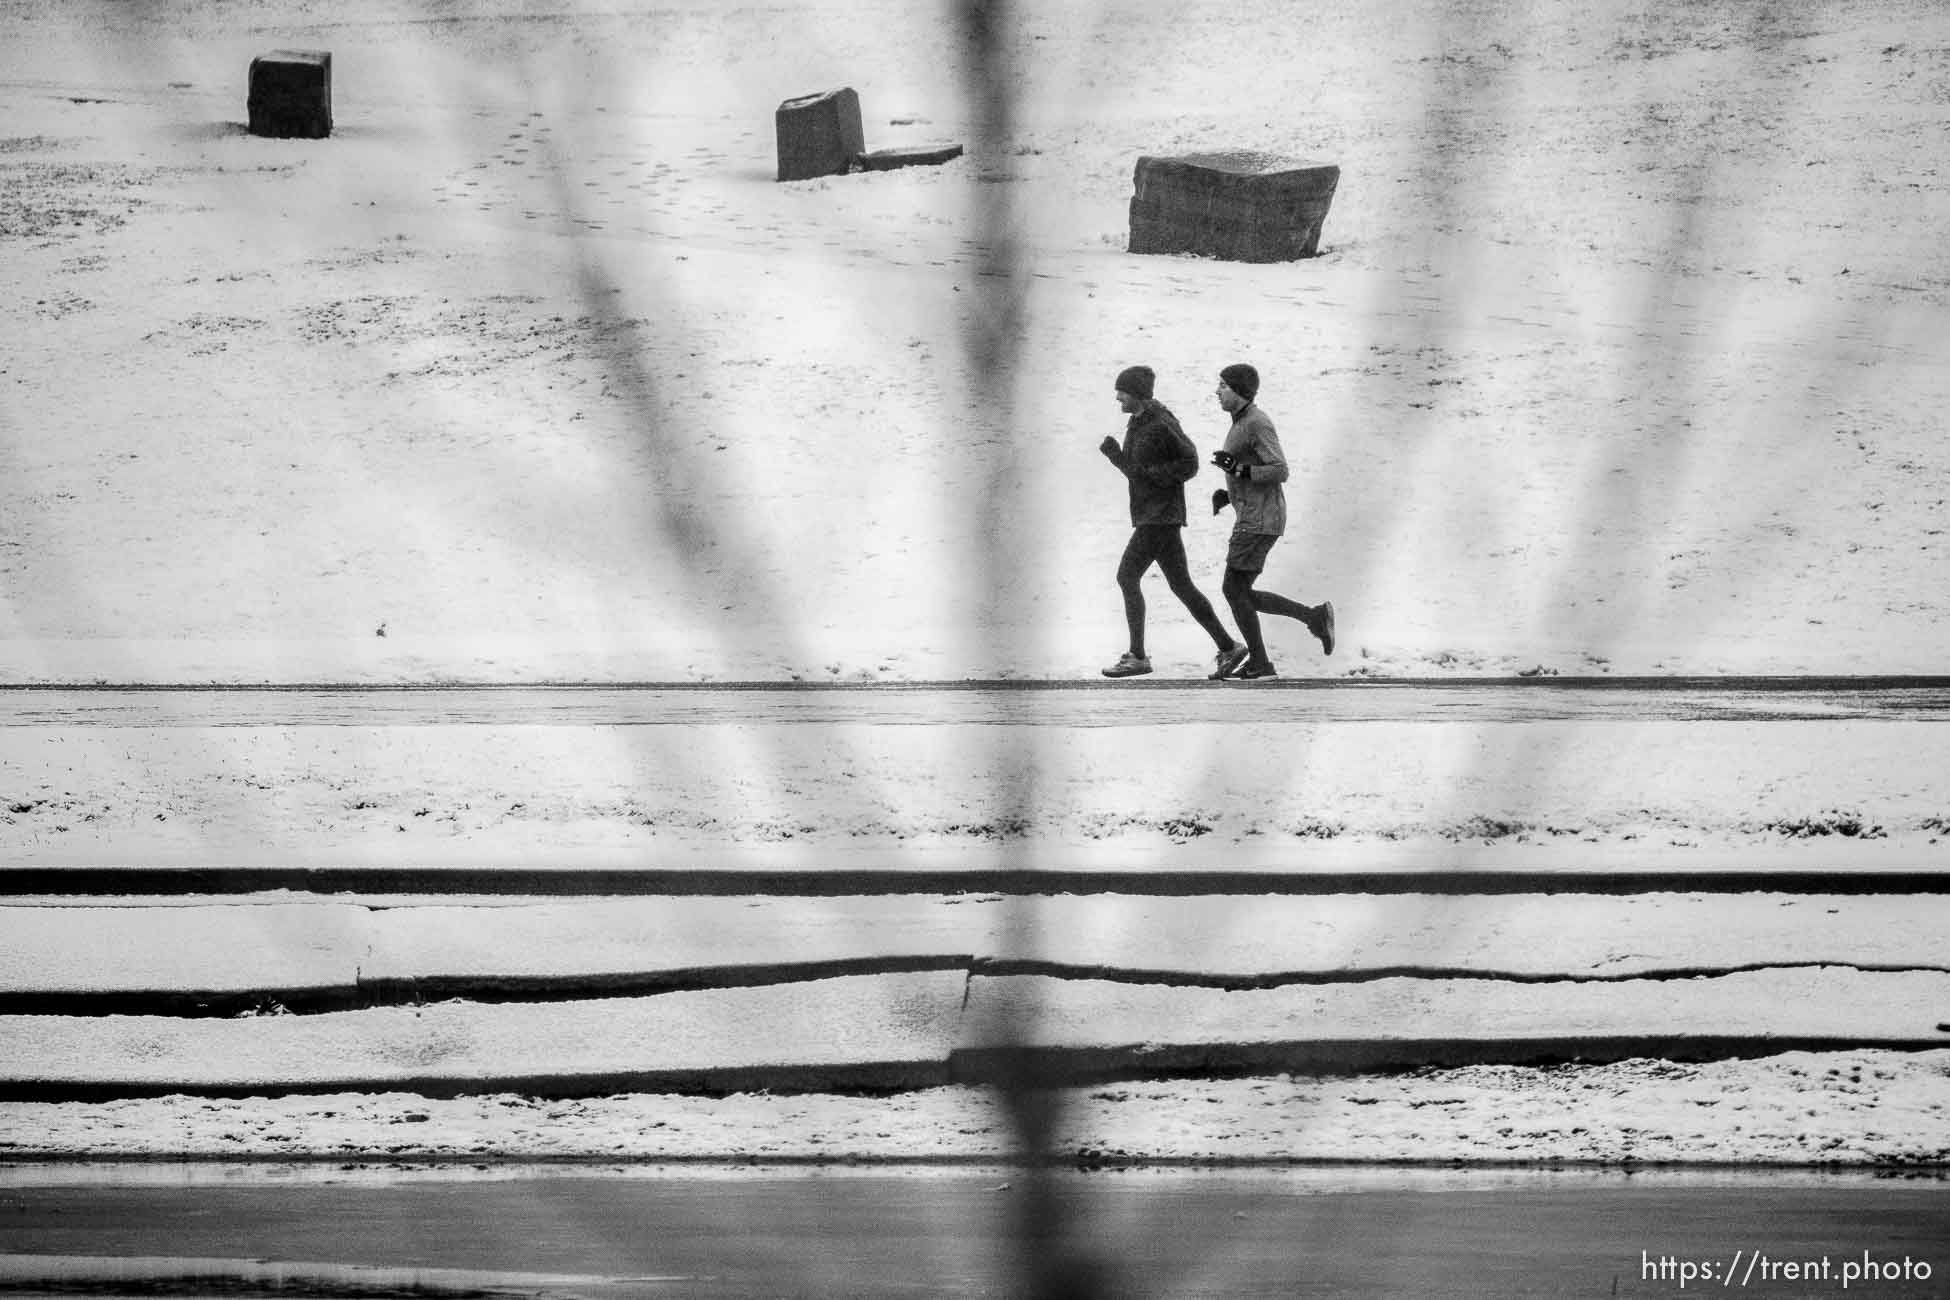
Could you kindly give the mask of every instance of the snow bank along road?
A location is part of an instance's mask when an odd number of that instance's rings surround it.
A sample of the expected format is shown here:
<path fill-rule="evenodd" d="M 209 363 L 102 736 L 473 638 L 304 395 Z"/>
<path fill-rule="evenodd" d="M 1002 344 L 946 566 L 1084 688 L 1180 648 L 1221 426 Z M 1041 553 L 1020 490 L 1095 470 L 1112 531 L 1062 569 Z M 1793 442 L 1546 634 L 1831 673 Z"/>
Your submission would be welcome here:
<path fill-rule="evenodd" d="M 733 1094 L 906 1094 L 991 1080 L 1021 1048 L 1077 1087 L 1446 1069 L 1880 1053 L 1933 1062 L 1920 1115 L 1894 1147 L 1909 1162 L 1950 1154 L 1941 1061 L 1950 1044 L 1950 909 L 1944 904 L 1942 772 L 1950 685 L 1909 681 L 1338 686 L 1264 692 L 1242 720 L 1233 688 L 469 691 L 20 691 L 0 696 L 0 772 L 7 794 L 0 916 L 0 1100 L 14 1106 L 385 1093 L 439 1098 L 663 1096 L 687 1106 Z M 1506 1158 L 1553 1158 L 1564 1151 L 1511 1135 Z M 14 1126 L 14 1151 L 73 1150 Z M 1007 1154 L 999 1133 L 968 1155 Z"/>

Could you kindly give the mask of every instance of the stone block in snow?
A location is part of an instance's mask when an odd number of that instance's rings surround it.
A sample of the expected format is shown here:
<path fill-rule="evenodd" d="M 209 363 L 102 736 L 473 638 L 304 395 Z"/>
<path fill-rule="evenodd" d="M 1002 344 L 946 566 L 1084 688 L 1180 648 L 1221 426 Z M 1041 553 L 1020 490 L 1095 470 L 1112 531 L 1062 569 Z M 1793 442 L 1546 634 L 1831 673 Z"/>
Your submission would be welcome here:
<path fill-rule="evenodd" d="M 847 174 L 855 159 L 866 150 L 859 98 L 853 89 L 844 87 L 831 91 L 802 96 L 784 101 L 775 111 L 779 182 Z"/>
<path fill-rule="evenodd" d="M 282 138 L 326 138 L 332 133 L 331 52 L 310 50 L 276 50 L 251 60 L 247 104 L 249 130 L 252 135 Z"/>
<path fill-rule="evenodd" d="M 1140 156 L 1135 169 L 1128 252 L 1154 254 L 1188 253 L 1243 262 L 1276 262 L 1315 256 L 1340 173 L 1337 165 L 1304 162 L 1251 151 L 1168 157 Z"/>

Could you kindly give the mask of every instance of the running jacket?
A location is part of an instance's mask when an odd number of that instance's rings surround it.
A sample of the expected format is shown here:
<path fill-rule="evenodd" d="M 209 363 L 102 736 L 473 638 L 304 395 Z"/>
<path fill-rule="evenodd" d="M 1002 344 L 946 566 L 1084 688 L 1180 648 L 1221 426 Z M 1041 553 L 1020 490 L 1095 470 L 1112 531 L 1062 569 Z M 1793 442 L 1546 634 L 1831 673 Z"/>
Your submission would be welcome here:
<path fill-rule="evenodd" d="M 1143 409 L 1130 417 L 1121 449 L 1104 453 L 1128 479 L 1130 517 L 1133 525 L 1184 525 L 1187 519 L 1183 484 L 1197 474 L 1199 466 L 1196 448 L 1171 411 L 1156 399 L 1146 399 Z"/>
<path fill-rule="evenodd" d="M 1286 528 L 1286 508 L 1282 483 L 1289 478 L 1289 468 L 1271 419 L 1255 404 L 1249 404 L 1233 414 L 1233 422 L 1224 440 L 1223 449 L 1242 460 L 1242 474 L 1228 475 L 1227 486 L 1235 513 L 1235 531 L 1280 536 Z"/>

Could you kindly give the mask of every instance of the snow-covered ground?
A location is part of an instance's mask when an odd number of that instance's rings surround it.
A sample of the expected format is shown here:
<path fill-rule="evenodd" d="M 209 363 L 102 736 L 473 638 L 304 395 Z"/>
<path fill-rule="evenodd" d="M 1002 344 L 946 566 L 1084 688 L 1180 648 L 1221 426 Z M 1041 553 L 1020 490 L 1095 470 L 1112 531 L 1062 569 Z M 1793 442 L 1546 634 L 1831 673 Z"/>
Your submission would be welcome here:
<path fill-rule="evenodd" d="M 1950 727 L 1931 721 L 1310 723 L 1303 705 L 1275 718 L 1066 727 L 832 724 L 633 726 L 0 727 L 0 846 L 13 864 L 446 865 L 831 865 L 868 853 L 883 863 L 997 865 L 1000 851 L 1045 866 L 1251 867 L 1270 870 L 1487 863 L 1658 868 L 1933 867 L 1946 863 L 1950 810 L 1940 774 L 1950 769 Z M 1214 687 L 1214 713 L 1239 706 L 1234 688 Z"/>
<path fill-rule="evenodd" d="M 1338 606 L 1343 648 L 1328 660 L 1295 628 L 1268 629 L 1286 675 L 1941 672 L 1946 612 L 1950 269 L 1943 250 L 1950 13 L 1926 0 L 1809 9 L 1595 0 L 1540 6 L 1398 0 L 1297 11 L 1287 2 L 1018 5 L 1007 43 L 1021 100 L 1008 137 L 986 141 L 959 91 L 964 46 L 943 5 L 484 7 L 163 1 L 7 6 L 0 49 L 0 366 L 0 682 L 874 681 L 1091 676 L 1123 647 L 1114 568 L 1127 531 L 1123 485 L 1095 448 L 1121 425 L 1111 378 L 1143 361 L 1204 451 L 1224 428 L 1209 391 L 1221 365 L 1252 360 L 1294 466 L 1292 523 L 1264 585 Z M 1229 693 L 1197 727 L 1061 731 L 1017 746 L 982 731 L 698 728 L 682 746 L 629 729 L 4 729 L 0 839 L 13 862 L 615 860 L 859 844 L 959 852 L 995 839 L 1189 865 L 1221 855 L 1587 849 L 1613 864 L 1818 851 L 1833 865 L 1941 861 L 1943 747 L 1932 723 L 1253 727 Z M 1154 1155 L 1941 1161 L 1950 1060 L 1861 1052 L 1696 1066 L 1651 1063 L 1367 1079 L 1154 1084 L 1077 1097 L 1064 1143 Z M 894 1098 L 432 1102 L 394 1096 L 0 1107 L 6 1129 L 54 1150 L 709 1154 L 772 1132 L 777 1154 L 1002 1150 L 987 1096 L 950 1089 Z M 1225 147 L 1278 151 L 1343 167 L 1320 259 L 1268 268 L 1122 252 L 1135 159 Z M 971 152 L 942 167 L 778 185 L 771 114 L 781 100 L 841 84 L 860 91 L 870 147 L 957 139 Z M 248 59 L 288 46 L 332 50 L 337 134 L 323 142 L 256 140 L 241 129 Z M 998 307 L 983 238 L 998 208 L 1023 256 L 1008 382 L 983 387 L 966 345 Z M 1203 672 L 1209 647 L 1153 577 L 1151 645 L 1163 675 Z M 1200 583 L 1216 598 L 1226 522 L 1195 512 L 1186 537 Z"/>
<path fill-rule="evenodd" d="M 1095 450 L 1121 423 L 1110 380 L 1141 361 L 1206 450 L 1224 429 L 1210 391 L 1222 364 L 1253 360 L 1294 465 L 1293 521 L 1265 585 L 1338 605 L 1344 650 L 1326 662 L 1299 630 L 1273 631 L 1288 673 L 1933 671 L 1941 666 L 1950 287 L 1940 243 L 1949 14 L 1924 0 L 1797 10 L 1605 0 L 1525 7 L 1396 0 L 1295 13 L 1283 3 L 1020 4 L 1007 43 L 1021 100 L 1008 138 L 986 142 L 960 94 L 961 39 L 945 8 L 882 0 L 804 6 L 476 9 L 159 2 L 10 7 L 0 65 L 5 317 L 1 322 L 0 679 L 163 680 L 920 678 L 1091 673 L 1123 646 L 1113 571 L 1126 531 L 1122 482 Z M 1343 167 L 1322 258 L 1270 268 L 1122 252 L 1136 157 L 1219 148 L 1278 151 Z M 870 148 L 941 139 L 972 146 L 945 167 L 776 184 L 772 112 L 783 99 L 843 84 L 860 91 Z M 242 132 L 248 59 L 290 46 L 332 51 L 337 132 L 329 142 L 261 140 Z M 1024 259 L 1013 383 L 978 393 L 964 343 L 990 310 L 982 204 L 1001 199 Z M 1153 638 L 1165 672 L 1197 668 L 1209 650 L 1158 584 Z M 1199 579 L 1216 595 L 1226 521 L 1196 516 L 1186 535 Z"/>
<path fill-rule="evenodd" d="M 1757 1061 L 1682 1064 L 1647 1060 L 1543 1070 L 1485 1066 L 1350 1078 L 1267 1078 L 1119 1084 L 1065 1093 L 1050 1150 L 1086 1162 L 1334 1160 L 1754 1164 L 1941 1164 L 1950 1157 L 1945 1085 L 1950 1053 L 1861 1052 L 1785 1054 Z M 625 1160 L 752 1158 L 758 1160 L 1008 1160 L 1021 1150 L 1008 1117 L 990 1090 L 956 1086 L 880 1097 L 743 1093 L 721 1098 L 643 1096 L 551 1101 L 506 1094 L 441 1100 L 400 1093 L 347 1093 L 245 1101 L 178 1097 L 82 1105 L 15 1104 L 4 1107 L 11 1131 L 34 1134 L 29 1148 L 104 1157 L 577 1157 Z"/>

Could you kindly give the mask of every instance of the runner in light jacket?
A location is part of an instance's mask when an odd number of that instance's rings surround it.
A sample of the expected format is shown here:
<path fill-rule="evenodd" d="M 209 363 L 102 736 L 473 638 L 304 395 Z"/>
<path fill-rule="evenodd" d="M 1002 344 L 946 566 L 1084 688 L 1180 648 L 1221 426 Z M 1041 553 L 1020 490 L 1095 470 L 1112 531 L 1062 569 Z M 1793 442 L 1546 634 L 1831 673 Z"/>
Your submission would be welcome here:
<path fill-rule="evenodd" d="M 1254 587 L 1275 541 L 1286 531 L 1287 515 L 1283 484 L 1291 473 L 1271 418 L 1256 403 L 1260 379 L 1254 367 L 1242 363 L 1224 367 L 1215 393 L 1219 406 L 1231 415 L 1233 421 L 1213 462 L 1227 474 L 1227 487 L 1213 496 L 1215 512 L 1229 503 L 1235 511 L 1235 525 L 1229 542 L 1223 591 L 1249 651 L 1243 663 L 1229 673 L 1222 662 L 1214 679 L 1257 680 L 1278 676 L 1266 650 L 1258 615 L 1263 612 L 1287 616 L 1304 623 L 1331 656 L 1335 642 L 1334 610 L 1331 601 L 1313 607 Z"/>

